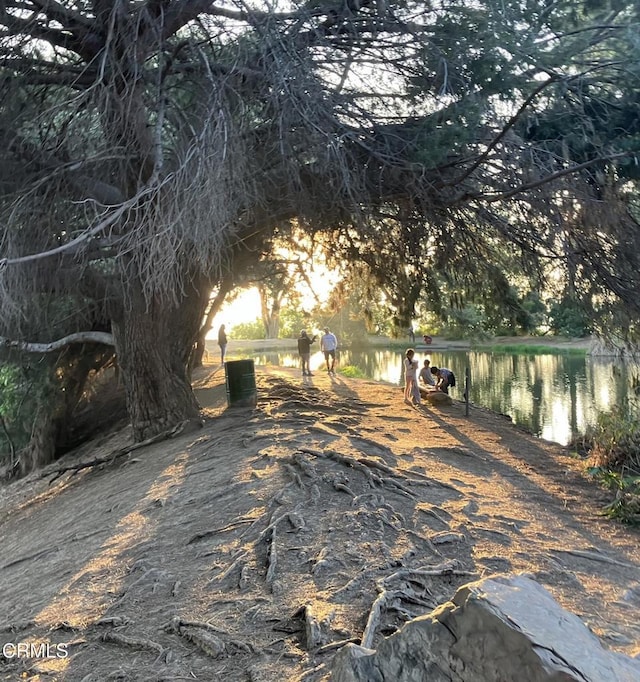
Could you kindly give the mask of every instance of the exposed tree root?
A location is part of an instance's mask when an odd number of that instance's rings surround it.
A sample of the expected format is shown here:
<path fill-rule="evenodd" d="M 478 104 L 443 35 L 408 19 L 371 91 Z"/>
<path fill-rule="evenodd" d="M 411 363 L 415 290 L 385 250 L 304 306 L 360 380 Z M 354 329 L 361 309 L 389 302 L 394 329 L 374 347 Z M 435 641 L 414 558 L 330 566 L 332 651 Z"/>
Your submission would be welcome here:
<path fill-rule="evenodd" d="M 331 652 L 344 646 L 351 643 L 360 644 L 361 640 L 357 636 L 352 638 L 346 639 L 331 642 L 320 647 L 314 652 L 317 654 L 322 654 Z"/>
<path fill-rule="evenodd" d="M 276 525 L 272 523 L 271 530 L 271 534 L 267 557 L 267 566 L 266 583 L 271 586 L 272 586 L 278 561 L 277 547 L 276 542 Z"/>
<path fill-rule="evenodd" d="M 447 528 L 450 526 L 449 522 L 446 520 L 437 512 L 432 508 L 419 507 L 418 510 L 424 513 L 432 516 L 435 518 Z M 444 510 L 439 510 L 442 511 Z M 447 512 L 442 512 L 445 513 Z"/>
<path fill-rule="evenodd" d="M 436 533 L 430 536 L 429 540 L 433 545 L 465 542 L 466 540 L 464 534 L 456 532 L 450 531 L 441 531 L 443 532 Z"/>
<path fill-rule="evenodd" d="M 0 570 L 15 566 L 27 561 L 41 558 L 51 553 L 59 551 L 69 543 L 87 539 L 87 538 L 104 533 L 104 529 L 102 528 L 95 531 L 79 535 L 74 533 L 73 535 L 58 540 L 58 542 L 55 546 L 49 547 L 32 554 L 14 560 L 0 567 Z"/>
<path fill-rule="evenodd" d="M 326 663 L 323 663 L 315 667 L 306 671 L 298 678 L 298 682 L 303 682 L 309 679 L 314 676 L 319 675 L 326 669 Z M 325 680 L 328 678 L 323 675 L 322 678 L 314 678 L 320 680 Z"/>
<path fill-rule="evenodd" d="M 398 471 L 387 465 L 369 457 L 357 457 L 356 459 L 359 463 L 372 469 L 378 470 L 390 476 L 398 476 Z"/>
<path fill-rule="evenodd" d="M 95 625 L 107 625 L 116 628 L 122 627 L 124 625 L 128 625 L 130 621 L 126 616 L 106 616 L 95 622 Z"/>
<path fill-rule="evenodd" d="M 244 569 L 248 552 L 241 552 L 221 574 L 211 579 L 217 582 L 222 582 L 238 572 L 239 575 L 238 581 L 241 578 L 243 569 Z"/>
<path fill-rule="evenodd" d="M 319 457 L 329 458 L 361 473 L 365 476 L 371 487 L 377 486 L 391 488 L 394 492 L 416 500 L 415 494 L 404 484 L 396 479 L 403 479 L 419 484 L 424 481 L 412 481 L 403 474 L 381 462 L 367 457 L 354 457 L 331 450 L 322 451 L 305 448 L 300 448 L 300 451 Z M 388 474 L 387 478 L 381 476 L 371 470 L 376 470 Z M 355 498 L 357 496 L 350 490 L 341 490 L 347 492 Z"/>
<path fill-rule="evenodd" d="M 394 479 L 390 478 L 381 478 L 381 483 L 386 485 L 394 489 L 393 492 L 399 493 L 414 500 L 417 498 L 408 488 L 398 481 Z"/>
<path fill-rule="evenodd" d="M 226 654 L 226 645 L 222 640 L 212 633 L 204 632 L 197 628 L 185 626 L 179 628 L 178 634 L 186 639 L 207 655 L 213 658 L 218 658 Z"/>
<path fill-rule="evenodd" d="M 364 570 L 346 583 L 334 593 L 334 597 L 346 595 L 356 589 L 360 590 L 361 584 L 371 579 L 375 576 L 380 574 L 382 571 L 386 570 L 392 566 L 391 562 L 387 562 L 386 564 Z M 397 566 L 397 562 L 392 565 Z"/>
<path fill-rule="evenodd" d="M 382 579 L 381 586 L 384 588 L 393 582 L 404 581 L 416 582 L 422 586 L 426 586 L 424 578 L 431 578 L 435 576 L 468 576 L 477 575 L 477 573 L 460 570 L 458 561 L 454 560 L 449 560 L 433 567 L 412 569 L 410 568 L 402 568 L 390 575 Z"/>
<path fill-rule="evenodd" d="M 226 642 L 216 635 L 221 634 L 227 636 L 231 635 L 227 631 L 204 621 L 182 619 L 176 616 L 164 627 L 165 631 L 171 634 L 177 634 L 186 639 L 207 655 L 213 658 L 229 655 L 239 652 L 252 653 L 253 649 L 250 645 L 239 640 L 231 639 Z"/>
<path fill-rule="evenodd" d="M 379 594 L 372 605 L 361 640 L 361 647 L 372 648 L 375 636 L 383 610 L 391 608 L 401 613 L 407 618 L 414 617 L 411 613 L 400 606 L 400 601 L 405 600 L 418 605 L 433 606 L 428 602 L 423 601 L 408 584 L 398 589 L 388 589 L 391 584 L 401 582 L 418 584 L 422 590 L 430 594 L 425 578 L 431 579 L 435 576 L 462 575 L 468 576 L 473 574 L 458 569 L 459 564 L 455 559 L 432 567 L 414 569 L 402 568 L 392 574 L 377 581 L 376 586 Z"/>
<path fill-rule="evenodd" d="M 332 480 L 332 484 L 335 490 L 339 492 L 343 492 L 349 495 L 353 498 L 356 497 L 355 493 L 345 484 L 336 480 Z"/>
<path fill-rule="evenodd" d="M 315 613 L 312 605 L 309 604 L 305 606 L 304 611 L 305 637 L 307 650 L 311 650 L 316 648 L 325 642 L 326 638 L 319 620 Z"/>
<path fill-rule="evenodd" d="M 304 475 L 313 480 L 317 480 L 318 477 L 315 468 L 312 463 L 307 460 L 301 453 L 295 453 L 292 458 L 294 463 L 301 469 Z"/>
<path fill-rule="evenodd" d="M 178 616 L 174 616 L 168 624 L 164 626 L 164 630 L 169 633 L 179 633 L 180 627 L 189 627 L 200 628 L 218 634 L 230 635 L 229 631 L 214 625 L 210 622 L 197 620 L 183 619 Z"/>
<path fill-rule="evenodd" d="M 116 644 L 121 646 L 138 650 L 148 650 L 160 655 L 165 651 L 162 646 L 156 642 L 145 638 L 135 638 L 126 636 L 116 632 L 108 631 L 102 635 L 101 639 L 105 642 Z"/>
<path fill-rule="evenodd" d="M 292 465 L 285 461 L 281 461 L 280 464 L 285 470 L 293 479 L 298 486 L 300 488 L 304 489 L 305 487 L 303 483 L 299 474 L 297 473 Z"/>
<path fill-rule="evenodd" d="M 225 532 L 236 529 L 239 526 L 255 521 L 255 518 L 247 518 L 239 519 L 225 526 L 206 531 L 203 531 L 193 536 L 187 543 L 188 545 L 203 539 Z"/>
<path fill-rule="evenodd" d="M 569 554 L 578 557 L 590 560 L 623 567 L 628 568 L 634 568 L 637 567 L 633 564 L 616 560 L 596 552 L 581 550 L 577 550 L 558 548 L 551 548 L 555 552 Z"/>
<path fill-rule="evenodd" d="M 398 591 L 392 591 L 382 590 L 372 605 L 361 640 L 361 646 L 365 648 L 371 649 L 373 644 L 375 633 L 378 626 L 382 610 L 388 607 L 389 603 L 402 597 L 402 592 Z"/>

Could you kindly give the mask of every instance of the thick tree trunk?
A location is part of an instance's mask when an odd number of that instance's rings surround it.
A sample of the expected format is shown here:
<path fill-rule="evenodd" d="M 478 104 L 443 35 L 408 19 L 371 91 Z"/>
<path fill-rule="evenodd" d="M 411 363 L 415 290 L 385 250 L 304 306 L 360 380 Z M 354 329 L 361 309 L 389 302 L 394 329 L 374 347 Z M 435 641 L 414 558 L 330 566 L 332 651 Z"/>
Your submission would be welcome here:
<path fill-rule="evenodd" d="M 285 292 L 279 292 L 274 295 L 270 302 L 267 290 L 262 287 L 258 287 L 261 301 L 261 314 L 262 320 L 265 330 L 265 338 L 270 339 L 275 339 L 279 337 L 280 321 L 280 316 L 281 302 Z"/>
<path fill-rule="evenodd" d="M 188 292 L 183 295 L 177 305 L 157 300 L 147 303 L 139 290 L 129 293 L 129 303 L 121 318 L 113 324 L 113 332 L 124 385 L 128 412 L 132 424 L 135 441 L 141 441 L 186 422 L 200 422 L 199 407 L 191 388 L 189 372 L 189 359 L 203 315 L 206 297 L 190 285 L 186 285 Z"/>
<path fill-rule="evenodd" d="M 19 452 L 20 468 L 20 474 L 25 475 L 38 468 L 47 465 L 55 459 L 55 450 L 58 434 L 58 427 L 52 411 L 48 406 L 41 405 L 34 417 L 30 442 Z"/>
<path fill-rule="evenodd" d="M 264 321 L 265 327 L 265 338 L 270 339 L 276 339 L 279 337 L 280 325 L 280 317 L 279 312 L 272 312 L 272 313 L 268 320 Z"/>

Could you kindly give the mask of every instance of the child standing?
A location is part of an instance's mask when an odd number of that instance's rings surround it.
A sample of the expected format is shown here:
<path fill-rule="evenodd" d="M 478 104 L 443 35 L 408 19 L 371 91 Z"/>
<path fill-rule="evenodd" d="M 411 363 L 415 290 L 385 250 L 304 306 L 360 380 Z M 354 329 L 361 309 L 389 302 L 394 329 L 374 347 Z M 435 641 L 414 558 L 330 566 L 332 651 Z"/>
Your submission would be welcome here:
<path fill-rule="evenodd" d="M 421 404 L 421 398 L 417 380 L 418 360 L 414 358 L 415 354 L 414 349 L 410 348 L 406 351 L 404 360 L 405 380 L 404 401 L 408 404 L 413 404 L 417 406 Z"/>

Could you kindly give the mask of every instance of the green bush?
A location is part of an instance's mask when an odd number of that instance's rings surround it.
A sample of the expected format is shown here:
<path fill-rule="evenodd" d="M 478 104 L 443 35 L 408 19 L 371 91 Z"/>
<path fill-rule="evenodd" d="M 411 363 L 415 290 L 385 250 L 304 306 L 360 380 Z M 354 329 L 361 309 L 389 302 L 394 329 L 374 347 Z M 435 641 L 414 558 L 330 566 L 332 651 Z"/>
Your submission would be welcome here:
<path fill-rule="evenodd" d="M 606 488 L 615 492 L 615 498 L 604 508 L 604 514 L 610 518 L 615 518 L 627 523 L 640 524 L 640 425 L 638 421 L 638 406 L 631 404 L 625 404 L 599 416 L 596 426 L 588 432 L 585 438 L 589 455 L 589 473 Z"/>
<path fill-rule="evenodd" d="M 230 338 L 242 340 L 256 340 L 265 339 L 266 334 L 263 322 L 259 318 L 251 322 L 240 323 L 233 326 L 229 331 Z"/>
<path fill-rule="evenodd" d="M 640 475 L 640 427 L 638 409 L 633 405 L 628 403 L 620 407 L 615 407 L 611 412 L 600 414 L 595 427 L 589 430 L 587 437 L 590 444 L 590 456 L 593 466 L 620 473 L 630 472 L 636 475 Z"/>
<path fill-rule="evenodd" d="M 284 307 L 280 314 L 280 325 L 279 338 L 285 338 L 296 339 L 299 335 L 301 330 L 314 325 L 309 323 L 308 315 L 304 312 L 292 307 Z"/>
<path fill-rule="evenodd" d="M 20 401 L 20 373 L 18 368 L 14 365 L 5 364 L 0 367 L 0 414 L 10 419 L 14 416 Z"/>
<path fill-rule="evenodd" d="M 600 483 L 609 490 L 615 491 L 615 496 L 612 502 L 606 505 L 603 510 L 603 514 L 609 518 L 616 519 L 628 524 L 640 525 L 640 476 L 625 476 L 602 467 L 591 467 L 588 472 Z"/>
<path fill-rule="evenodd" d="M 0 463 L 7 460 L 28 443 L 33 429 L 34 418 L 39 406 L 44 403 L 51 404 L 51 398 L 49 391 L 48 367 L 44 364 L 37 364 L 21 366 L 6 361 L 0 368 L 0 415 L 1 419 L 0 436 Z"/>
<path fill-rule="evenodd" d="M 448 312 L 448 320 L 442 331 L 446 339 L 485 339 L 490 336 L 485 327 L 486 320 L 483 312 L 479 306 L 473 304 L 469 304 L 459 309 L 450 309 Z"/>
<path fill-rule="evenodd" d="M 588 335 L 591 331 L 590 323 L 588 317 L 583 308 L 576 302 L 567 297 L 561 300 L 552 302 L 549 311 L 549 329 L 555 334 L 568 337 L 577 338 L 582 338 Z"/>
<path fill-rule="evenodd" d="M 351 378 L 364 378 L 365 376 L 364 372 L 358 367 L 353 365 L 347 365 L 339 368 L 339 373 L 346 377 Z"/>

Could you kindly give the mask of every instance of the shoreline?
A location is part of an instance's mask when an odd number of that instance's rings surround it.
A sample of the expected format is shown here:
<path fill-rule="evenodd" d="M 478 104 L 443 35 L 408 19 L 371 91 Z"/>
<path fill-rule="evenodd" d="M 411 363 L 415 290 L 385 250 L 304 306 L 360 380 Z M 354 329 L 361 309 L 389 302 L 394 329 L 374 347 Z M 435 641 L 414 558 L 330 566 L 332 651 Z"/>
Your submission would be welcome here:
<path fill-rule="evenodd" d="M 499 336 L 486 341 L 452 340 L 434 336 L 432 344 L 419 343 L 419 336 L 412 345 L 408 339 L 396 339 L 380 336 L 369 336 L 363 341 L 341 345 L 342 348 L 374 349 L 379 348 L 399 349 L 412 347 L 422 352 L 430 350 L 438 351 L 455 350 L 485 351 L 498 350 L 502 347 L 509 348 L 504 352 L 518 352 L 510 350 L 515 347 L 538 349 L 544 348 L 558 352 L 583 352 L 587 355 L 594 340 L 590 337 L 577 339 L 577 338 L 544 337 L 530 336 L 517 337 Z M 227 352 L 243 350 L 263 351 L 297 351 L 297 338 L 274 339 L 257 339 L 253 340 L 229 338 Z M 216 339 L 206 339 L 208 353 L 219 352 Z M 540 352 L 539 349 L 530 352 Z"/>

